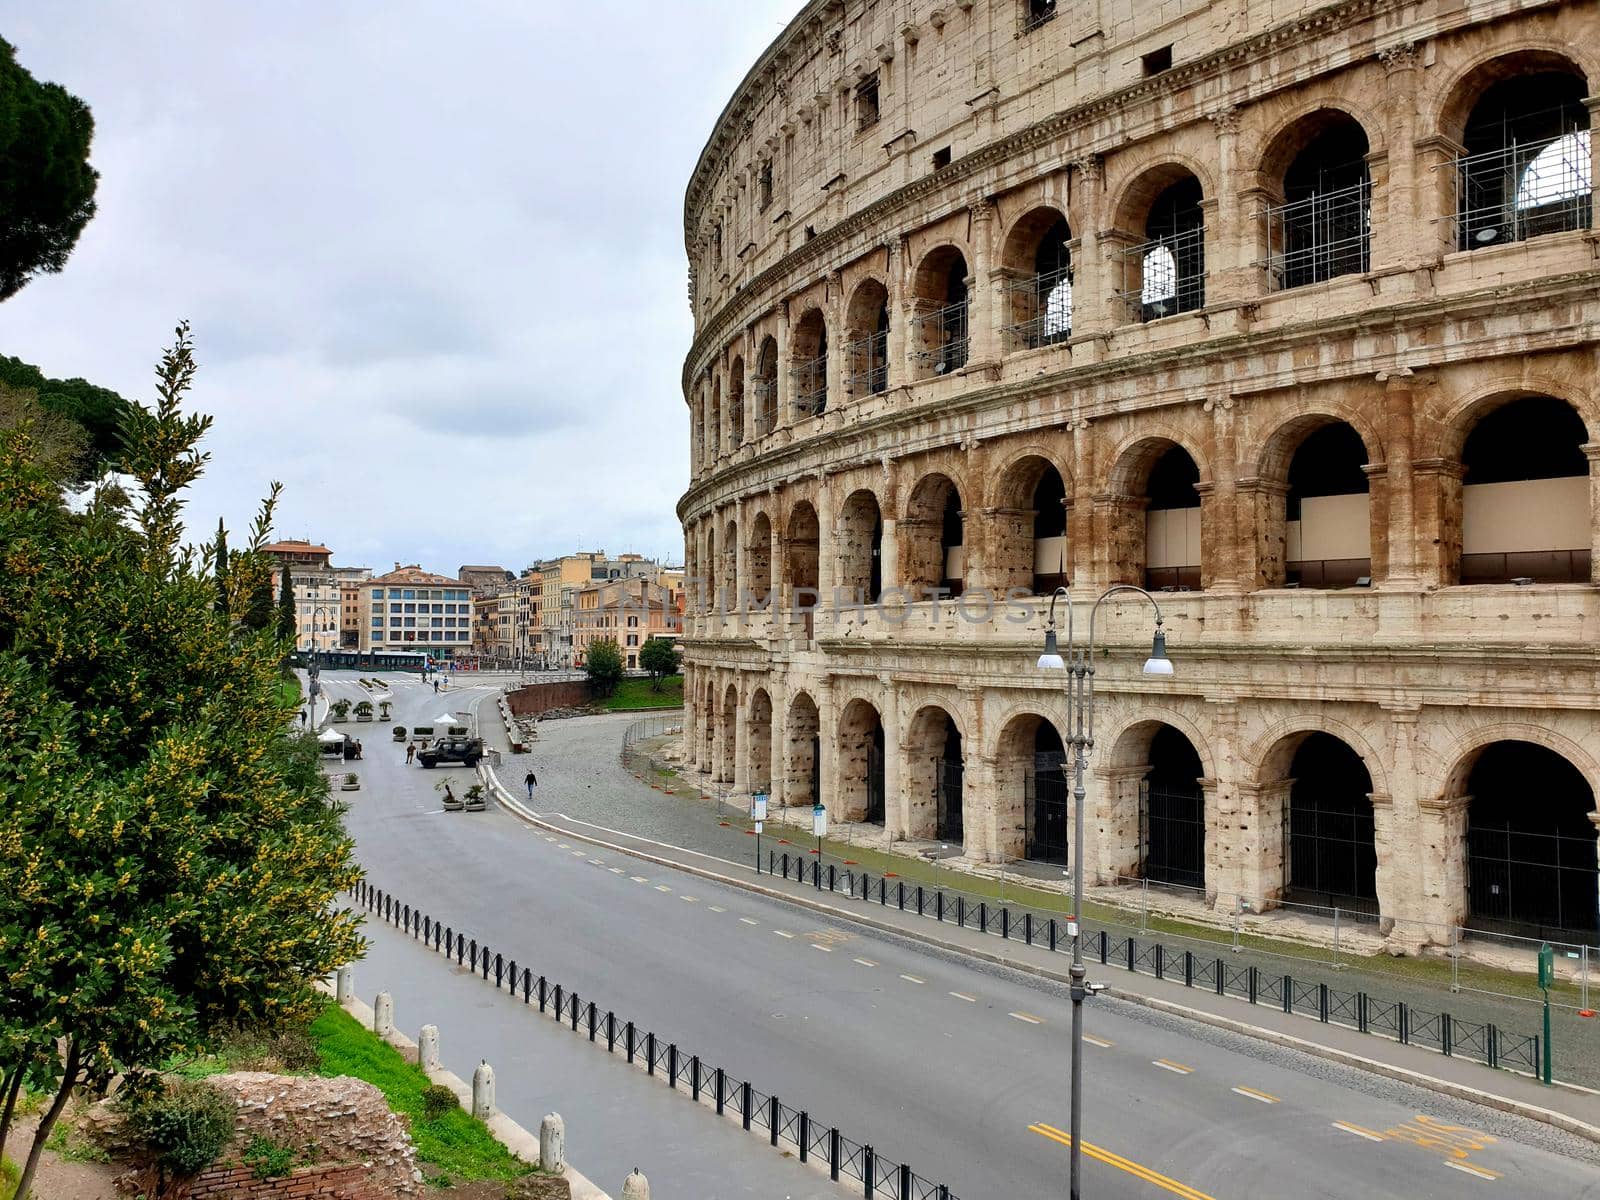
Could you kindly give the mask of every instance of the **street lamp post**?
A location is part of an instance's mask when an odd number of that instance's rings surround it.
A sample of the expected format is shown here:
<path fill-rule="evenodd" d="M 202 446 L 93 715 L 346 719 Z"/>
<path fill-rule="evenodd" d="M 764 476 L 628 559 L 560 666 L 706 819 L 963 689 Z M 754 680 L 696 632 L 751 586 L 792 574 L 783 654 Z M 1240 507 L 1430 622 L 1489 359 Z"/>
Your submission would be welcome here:
<path fill-rule="evenodd" d="M 327 605 L 317 604 L 311 609 L 311 631 L 307 662 L 307 675 L 311 682 L 310 695 L 310 727 L 314 730 L 316 726 L 316 698 L 321 693 L 320 680 L 320 672 L 317 662 L 317 637 L 319 630 L 319 615 L 332 611 L 336 616 L 341 615 L 338 608 L 329 609 Z M 335 624 L 329 628 L 337 628 Z"/>
<path fill-rule="evenodd" d="M 1160 606 L 1146 590 L 1133 585 L 1116 585 L 1101 593 L 1091 608 L 1087 644 L 1079 648 L 1073 635 L 1073 609 L 1067 589 L 1058 587 L 1052 595 L 1044 651 L 1037 660 L 1041 669 L 1066 671 L 1068 743 L 1072 746 L 1074 781 L 1074 821 L 1072 859 L 1073 889 L 1072 940 L 1073 946 L 1070 982 L 1072 1009 L 1070 1057 L 1070 1200 L 1080 1200 L 1081 1146 L 1083 1004 L 1088 995 L 1101 990 L 1101 985 L 1088 984 L 1082 950 L 1085 773 L 1088 755 L 1093 746 L 1094 676 L 1093 654 L 1095 621 L 1101 604 L 1116 594 L 1134 592 L 1150 602 L 1157 616 L 1151 654 L 1142 667 L 1146 675 L 1171 676 L 1174 668 L 1166 653 Z M 1068 596 L 1066 653 L 1063 657 L 1058 647 L 1055 623 L 1055 600 Z"/>

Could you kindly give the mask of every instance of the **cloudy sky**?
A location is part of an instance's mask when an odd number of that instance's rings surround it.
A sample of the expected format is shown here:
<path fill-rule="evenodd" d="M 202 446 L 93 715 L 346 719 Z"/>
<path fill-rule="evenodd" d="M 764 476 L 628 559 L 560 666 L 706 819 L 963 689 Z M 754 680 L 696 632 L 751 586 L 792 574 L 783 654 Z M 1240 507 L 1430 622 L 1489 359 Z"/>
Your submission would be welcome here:
<path fill-rule="evenodd" d="M 687 419 L 677 380 L 691 334 L 681 222 L 683 187 L 722 104 L 801 0 L 410 0 L 71 0 L 0 0 L 0 31 L 35 77 L 62 83 L 93 108 L 99 208 L 62 275 L 41 277 L 0 307 L 0 352 L 148 401 L 154 363 L 180 317 L 192 320 L 200 365 L 193 406 L 215 415 L 210 472 L 191 499 L 191 526 L 244 528 L 270 479 L 286 484 L 277 532 L 325 540 L 339 565 L 510 566 L 579 547 L 683 557 L 674 506 L 687 480 Z"/>

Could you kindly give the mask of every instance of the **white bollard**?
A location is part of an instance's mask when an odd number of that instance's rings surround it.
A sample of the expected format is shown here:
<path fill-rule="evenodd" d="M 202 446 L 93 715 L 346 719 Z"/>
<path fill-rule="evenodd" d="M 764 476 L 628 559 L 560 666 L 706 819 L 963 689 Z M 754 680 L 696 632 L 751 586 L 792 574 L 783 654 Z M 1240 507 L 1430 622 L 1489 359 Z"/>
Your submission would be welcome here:
<path fill-rule="evenodd" d="M 542 1169 L 557 1174 L 563 1173 L 565 1168 L 564 1149 L 565 1126 L 563 1118 L 557 1113 L 550 1113 L 542 1119 L 539 1132 L 540 1152 L 540 1165 Z"/>
<path fill-rule="evenodd" d="M 387 991 L 381 991 L 375 999 L 373 1010 L 373 1030 L 381 1038 L 387 1038 L 395 1032 L 393 1001 L 391 994 Z"/>
<path fill-rule="evenodd" d="M 439 1034 L 436 1025 L 429 1024 L 422 1027 L 418 1036 L 418 1062 L 425 1074 L 430 1076 L 440 1068 L 439 1043 Z"/>
<path fill-rule="evenodd" d="M 337 1003 L 342 1006 L 347 1005 L 353 997 L 353 967 L 348 964 L 337 969 L 335 983 Z"/>
<path fill-rule="evenodd" d="M 496 1104 L 494 1072 L 485 1059 L 474 1072 L 472 1084 L 473 1104 L 473 1115 L 480 1120 L 488 1120 L 497 1114 Z"/>
<path fill-rule="evenodd" d="M 624 1182 L 622 1193 L 623 1200 L 649 1200 L 649 1187 L 647 1179 L 635 1168 Z"/>

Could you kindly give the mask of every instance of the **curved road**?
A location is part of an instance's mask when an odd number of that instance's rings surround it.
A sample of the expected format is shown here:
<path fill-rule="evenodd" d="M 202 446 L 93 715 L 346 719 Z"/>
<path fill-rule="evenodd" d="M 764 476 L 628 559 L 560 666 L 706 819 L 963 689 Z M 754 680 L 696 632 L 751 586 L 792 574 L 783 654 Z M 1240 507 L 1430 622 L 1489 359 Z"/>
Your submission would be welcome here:
<path fill-rule="evenodd" d="M 371 881 L 662 1035 L 950 1188 L 963 1199 L 1064 1196 L 1067 1151 L 1054 1131 L 1068 1128 L 1066 1035 L 1071 1009 L 1062 990 L 676 872 L 537 832 L 497 809 L 481 814 L 443 814 L 431 786 L 445 773 L 409 768 L 383 726 L 374 726 L 348 822 Z M 1177 1195 L 1196 1200 L 1259 1196 L 1443 1200 L 1462 1196 L 1600 1198 L 1600 1149 L 1553 1130 L 1313 1058 L 1101 998 L 1086 1015 L 1085 1138 L 1101 1152 L 1085 1162 L 1085 1194 L 1099 1200 Z M 623 721 L 597 718 L 544 724 L 535 757 L 540 783 L 535 808 L 560 808 L 562 797 L 637 784 L 616 765 Z M 826 1181 L 739 1135 L 774 1166 L 769 1182 L 741 1147 L 714 1188 L 684 1183 L 681 1163 L 645 1170 L 658 1197 L 829 1195 Z M 395 681 L 396 721 L 409 725 L 449 710 L 467 710 L 490 691 L 466 688 L 435 696 L 424 684 Z M 607 1182 L 636 1162 L 636 1147 L 611 1143 L 572 1155 L 584 1172 Z M 679 1099 L 679 1105 L 705 1134 L 704 1150 L 725 1141 L 715 1119 Z M 333 695 L 360 693 L 349 677 L 323 673 Z M 617 1077 L 618 1105 L 650 1082 Z M 613 1132 L 634 1137 L 638 1130 L 622 1120 Z"/>

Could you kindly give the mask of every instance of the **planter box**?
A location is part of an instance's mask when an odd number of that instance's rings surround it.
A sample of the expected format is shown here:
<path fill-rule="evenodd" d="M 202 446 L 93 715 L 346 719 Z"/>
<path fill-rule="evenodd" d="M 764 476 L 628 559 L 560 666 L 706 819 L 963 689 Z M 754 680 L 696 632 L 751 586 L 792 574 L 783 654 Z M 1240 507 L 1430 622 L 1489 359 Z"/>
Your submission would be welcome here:
<path fill-rule="evenodd" d="M 351 782 L 345 781 L 340 784 L 340 791 L 351 791 L 360 790 L 360 782 L 358 778 L 355 782 Z"/>
<path fill-rule="evenodd" d="M 372 714 L 356 714 L 355 721 L 364 723 L 371 722 L 375 719 Z"/>

